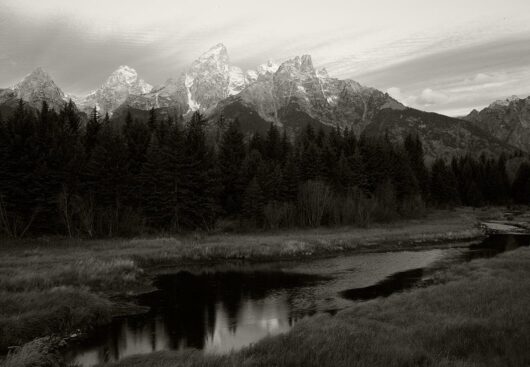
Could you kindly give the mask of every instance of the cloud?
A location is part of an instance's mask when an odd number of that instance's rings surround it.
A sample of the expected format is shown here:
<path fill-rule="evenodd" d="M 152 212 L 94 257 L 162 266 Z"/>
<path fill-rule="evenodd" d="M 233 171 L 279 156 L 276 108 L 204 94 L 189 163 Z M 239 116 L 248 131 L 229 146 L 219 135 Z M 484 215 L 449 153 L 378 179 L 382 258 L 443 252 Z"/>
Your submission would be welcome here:
<path fill-rule="evenodd" d="M 420 96 L 416 99 L 417 103 L 421 105 L 426 106 L 441 104 L 447 101 L 450 98 L 445 94 L 441 92 L 437 91 L 436 91 L 430 88 L 426 88 L 421 92 Z"/>
<path fill-rule="evenodd" d="M 443 104 L 449 100 L 449 96 L 444 93 L 428 88 L 423 89 L 419 95 L 409 94 L 404 93 L 401 88 L 395 87 L 391 87 L 386 90 L 388 94 L 405 105 L 413 107 L 421 107 L 437 105 Z"/>
<path fill-rule="evenodd" d="M 473 82 L 478 83 L 484 83 L 492 80 L 493 78 L 494 80 L 494 76 L 486 73 L 477 73 L 473 79 L 472 78 Z"/>
<path fill-rule="evenodd" d="M 386 91 L 390 96 L 399 101 L 402 102 L 405 98 L 400 88 L 396 87 L 391 87 L 386 90 Z"/>

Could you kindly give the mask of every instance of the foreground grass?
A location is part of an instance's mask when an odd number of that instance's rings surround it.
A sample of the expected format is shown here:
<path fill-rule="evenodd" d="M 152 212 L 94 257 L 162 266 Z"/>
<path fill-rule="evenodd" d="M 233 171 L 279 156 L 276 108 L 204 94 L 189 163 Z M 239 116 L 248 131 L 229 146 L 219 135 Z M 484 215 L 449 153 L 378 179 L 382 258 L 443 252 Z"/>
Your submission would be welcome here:
<path fill-rule="evenodd" d="M 58 239 L 41 239 L 14 241 L 2 239 L 0 247 L 0 351 L 4 353 L 9 346 L 19 346 L 35 338 L 53 334 L 62 334 L 108 322 L 113 315 L 121 311 L 114 302 L 108 301 L 111 296 L 137 292 L 150 284 L 150 280 L 144 269 L 159 265 L 177 266 L 189 262 L 216 262 L 233 259 L 264 260 L 310 256 L 324 256 L 345 251 L 377 251 L 422 246 L 432 242 L 475 238 L 483 233 L 476 226 L 476 211 L 462 210 L 447 212 L 440 211 L 432 213 L 424 219 L 403 221 L 366 228 L 341 228 L 310 230 L 299 230 L 245 234 L 217 234 L 205 236 L 194 235 L 165 238 L 97 240 L 90 241 Z"/>
<path fill-rule="evenodd" d="M 476 261 L 450 269 L 437 275 L 438 284 L 433 286 L 363 303 L 341 312 L 335 316 L 321 315 L 299 323 L 289 333 L 264 340 L 246 349 L 225 356 L 205 355 L 199 351 L 166 352 L 130 357 L 111 366 L 116 367 L 217 366 L 345 366 L 387 367 L 400 366 L 472 367 L 479 366 L 530 366 L 530 316 L 528 309 L 530 302 L 530 249 L 522 248 L 493 259 Z"/>

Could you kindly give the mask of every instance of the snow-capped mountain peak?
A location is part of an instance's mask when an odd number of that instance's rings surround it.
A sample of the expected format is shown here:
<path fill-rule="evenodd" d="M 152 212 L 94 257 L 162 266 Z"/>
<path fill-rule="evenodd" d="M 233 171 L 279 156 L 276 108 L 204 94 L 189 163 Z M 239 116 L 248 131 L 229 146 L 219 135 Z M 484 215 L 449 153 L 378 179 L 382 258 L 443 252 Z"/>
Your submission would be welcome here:
<path fill-rule="evenodd" d="M 108 78 L 105 83 L 102 87 L 114 87 L 118 86 L 123 87 L 130 89 L 129 92 L 142 93 L 146 93 L 152 90 L 152 86 L 141 79 L 139 79 L 136 70 L 126 65 L 122 65 L 112 73 Z"/>
<path fill-rule="evenodd" d="M 268 60 L 266 63 L 262 64 L 257 67 L 257 73 L 260 75 L 273 74 L 278 70 L 279 66 L 279 64 L 272 62 L 274 61 Z"/>
<path fill-rule="evenodd" d="M 107 112 L 111 113 L 118 107 L 125 102 L 129 95 L 140 95 L 148 93 L 153 89 L 153 86 L 140 79 L 135 69 L 125 65 L 121 65 L 114 71 L 110 75 L 102 86 L 96 90 L 92 92 L 79 102 L 80 106 L 85 110 L 89 110 L 95 107 L 103 113 Z"/>

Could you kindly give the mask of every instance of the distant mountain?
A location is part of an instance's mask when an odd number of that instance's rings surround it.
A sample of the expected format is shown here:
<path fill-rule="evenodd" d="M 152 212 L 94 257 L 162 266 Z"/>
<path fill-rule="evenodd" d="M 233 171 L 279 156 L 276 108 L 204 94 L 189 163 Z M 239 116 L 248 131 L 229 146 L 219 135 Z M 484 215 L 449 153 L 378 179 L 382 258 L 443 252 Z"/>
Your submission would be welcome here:
<path fill-rule="evenodd" d="M 431 161 L 435 158 L 444 158 L 448 159 L 456 155 L 463 155 L 467 153 L 493 155 L 497 155 L 503 152 L 515 152 L 516 148 L 481 129 L 471 122 L 438 114 L 417 110 L 410 107 L 403 110 L 382 109 L 364 129 L 363 135 L 367 137 L 374 137 L 387 136 L 392 141 L 401 141 L 410 133 L 417 133 L 423 142 L 426 159 Z"/>
<path fill-rule="evenodd" d="M 196 60 L 182 73 L 178 77 L 169 79 L 163 84 L 154 88 L 151 92 L 143 95 L 131 95 L 125 103 L 133 108 L 144 109 L 170 107 L 177 108 L 187 113 L 199 110 L 205 112 L 216 106 L 218 102 L 232 95 L 236 95 L 253 82 L 262 74 L 267 74 L 275 65 L 271 63 L 262 66 L 256 71 L 243 72 L 239 67 L 231 65 L 226 47 L 222 44 L 217 44 L 203 54 Z"/>
<path fill-rule="evenodd" d="M 177 119 L 196 111 L 202 111 L 211 121 L 223 116 L 227 119 L 239 118 L 244 133 L 265 132 L 271 123 L 285 129 L 291 134 L 310 124 L 317 128 L 350 128 L 359 136 L 387 136 L 393 140 L 402 140 L 409 132 L 417 132 L 423 140 L 428 158 L 449 157 L 455 154 L 510 151 L 520 149 L 530 152 L 530 97 L 526 99 L 513 98 L 495 102 L 481 112 L 475 111 L 465 118 L 459 119 L 408 108 L 387 94 L 349 79 L 342 80 L 330 77 L 325 69 L 316 70 L 309 55 L 297 56 L 278 65 L 270 61 L 246 72 L 231 64 L 226 47 L 220 43 L 201 55 L 177 77 L 169 79 L 161 85 L 153 87 L 138 76 L 135 70 L 127 66 L 119 66 L 99 88 L 87 96 L 74 100 L 81 110 L 88 113 L 95 105 L 102 114 L 109 112 L 117 125 L 124 121 L 128 111 L 132 112 L 134 118 L 146 119 L 148 109 L 155 108 L 161 118 Z M 39 68 L 27 76 L 12 89 L 0 89 L 0 112 L 7 116 L 16 107 L 17 99 L 21 98 L 37 109 L 45 99 L 54 110 L 59 110 L 68 98 L 56 85 L 48 74 Z"/>
<path fill-rule="evenodd" d="M 11 89 L 3 90 L 0 94 L 0 103 L 13 103 L 13 99 L 21 99 L 25 101 L 31 106 L 38 109 L 42 108 L 42 102 L 46 101 L 49 107 L 57 111 L 61 109 L 68 100 L 62 90 L 57 86 L 48 73 L 41 68 L 37 68 Z"/>
<path fill-rule="evenodd" d="M 387 94 L 373 88 L 365 87 L 352 80 L 342 80 L 329 77 L 325 69 L 315 70 L 310 55 L 305 55 L 301 57 L 296 57 L 281 64 L 274 73 L 272 68 L 265 73 L 260 73 L 255 81 L 251 83 L 240 93 L 220 101 L 213 114 L 218 115 L 222 114 L 227 118 L 234 118 L 239 117 L 242 121 L 253 120 L 255 124 L 267 126 L 271 123 L 291 129 L 297 129 L 309 123 L 316 125 L 338 126 L 342 128 L 353 128 L 356 133 L 362 132 L 380 110 L 387 108 L 401 110 L 406 107 Z"/>
<path fill-rule="evenodd" d="M 85 97 L 75 100 L 82 111 L 88 112 L 95 107 L 103 114 L 108 112 L 111 113 L 125 102 L 130 95 L 142 95 L 150 92 L 154 88 L 139 77 L 136 70 L 130 67 L 122 65 L 110 75 L 102 86 Z"/>
<path fill-rule="evenodd" d="M 467 116 L 464 119 L 471 122 L 476 126 L 482 129 L 505 143 L 512 145 L 526 152 L 530 152 L 530 97 L 522 99 L 513 96 L 504 100 L 499 100 L 494 102 L 480 111 L 474 110 Z"/>

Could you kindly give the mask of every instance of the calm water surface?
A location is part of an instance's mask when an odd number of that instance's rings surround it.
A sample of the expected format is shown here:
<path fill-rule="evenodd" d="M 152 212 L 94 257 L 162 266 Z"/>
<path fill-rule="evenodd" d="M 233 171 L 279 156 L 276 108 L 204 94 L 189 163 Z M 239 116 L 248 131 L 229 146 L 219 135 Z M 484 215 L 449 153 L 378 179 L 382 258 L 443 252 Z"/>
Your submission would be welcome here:
<path fill-rule="evenodd" d="M 71 362 L 87 367 L 106 362 L 115 361 L 131 355 L 164 350 L 177 350 L 190 347 L 201 349 L 208 353 L 223 353 L 241 348 L 268 336 L 286 332 L 299 320 L 318 312 L 332 313 L 349 306 L 354 302 L 385 296 L 411 287 L 423 280 L 428 280 L 430 275 L 453 264 L 466 262 L 477 258 L 492 257 L 499 253 L 530 244 L 530 235 L 493 235 L 481 242 L 467 247 L 352 255 L 327 259 L 261 264 L 231 264 L 206 268 L 190 267 L 171 274 L 160 275 L 156 280 L 157 291 L 140 296 L 137 303 L 151 308 L 146 314 L 117 318 L 109 325 L 96 330 L 88 339 L 73 347 L 68 356 Z"/>

